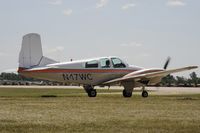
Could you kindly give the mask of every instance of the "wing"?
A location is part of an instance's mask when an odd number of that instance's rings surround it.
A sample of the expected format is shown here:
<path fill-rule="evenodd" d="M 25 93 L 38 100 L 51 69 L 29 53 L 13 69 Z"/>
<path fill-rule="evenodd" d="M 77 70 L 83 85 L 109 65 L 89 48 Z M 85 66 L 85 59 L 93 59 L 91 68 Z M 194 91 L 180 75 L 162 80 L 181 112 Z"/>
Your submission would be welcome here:
<path fill-rule="evenodd" d="M 105 85 L 109 85 L 117 83 L 120 83 L 126 81 L 133 81 L 137 82 L 142 81 L 148 81 L 148 83 L 157 79 L 157 82 L 159 79 L 159 81 L 164 77 L 168 75 L 168 74 L 175 73 L 183 71 L 185 71 L 198 68 L 197 66 L 188 66 L 190 67 L 185 67 L 181 68 L 168 70 L 164 70 L 157 72 L 150 72 L 149 74 L 149 72 L 141 74 L 132 75 L 128 74 L 131 76 L 127 76 L 125 75 L 124 77 L 115 79 L 113 80 L 108 81 L 103 83 Z"/>

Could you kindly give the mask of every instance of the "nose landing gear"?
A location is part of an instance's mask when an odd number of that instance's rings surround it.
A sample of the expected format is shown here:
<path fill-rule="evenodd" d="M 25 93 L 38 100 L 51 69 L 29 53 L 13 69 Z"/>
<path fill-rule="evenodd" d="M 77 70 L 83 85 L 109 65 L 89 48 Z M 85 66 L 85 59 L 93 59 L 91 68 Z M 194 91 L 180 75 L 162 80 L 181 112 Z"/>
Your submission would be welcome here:
<path fill-rule="evenodd" d="M 146 91 L 144 85 L 142 88 L 142 97 L 144 98 L 148 97 L 148 92 Z"/>

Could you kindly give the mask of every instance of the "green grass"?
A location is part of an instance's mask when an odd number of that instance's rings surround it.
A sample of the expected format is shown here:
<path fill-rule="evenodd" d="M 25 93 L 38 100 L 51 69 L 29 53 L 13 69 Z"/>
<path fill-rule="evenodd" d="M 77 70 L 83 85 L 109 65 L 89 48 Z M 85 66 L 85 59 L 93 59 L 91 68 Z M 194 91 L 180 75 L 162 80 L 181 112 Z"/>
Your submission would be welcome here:
<path fill-rule="evenodd" d="M 113 90 L 97 90 L 102 93 L 95 98 L 89 98 L 82 89 L 36 89 L 32 88 L 28 89 L 2 88 L 0 90 L 0 132 L 3 133 L 12 132 L 25 133 L 30 132 L 28 133 L 63 132 L 86 132 L 84 133 L 93 132 L 91 133 L 100 132 L 145 132 L 143 133 L 150 132 L 154 133 L 157 132 L 186 132 L 184 133 L 193 132 L 200 132 L 200 94 L 192 95 L 169 95 L 163 96 L 151 95 L 147 98 L 142 98 L 138 93 L 134 94 L 132 98 L 124 98 L 119 94 L 111 94 Z M 52 95 L 58 97 L 41 97 L 44 95 Z M 122 90 L 114 90 L 115 93 Z M 102 92 L 109 92 L 110 94 L 105 94 Z"/>

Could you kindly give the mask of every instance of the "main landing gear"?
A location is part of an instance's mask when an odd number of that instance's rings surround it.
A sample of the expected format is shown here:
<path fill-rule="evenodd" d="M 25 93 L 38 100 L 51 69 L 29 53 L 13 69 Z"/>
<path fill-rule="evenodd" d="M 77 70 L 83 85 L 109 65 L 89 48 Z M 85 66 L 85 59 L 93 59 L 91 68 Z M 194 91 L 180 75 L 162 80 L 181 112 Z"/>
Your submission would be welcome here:
<path fill-rule="evenodd" d="M 123 93 L 122 93 L 124 97 L 127 97 L 125 98 L 130 97 L 132 96 L 133 89 L 129 88 L 124 88 Z M 144 98 L 148 97 L 148 92 L 146 91 L 144 85 L 142 88 L 142 97 Z"/>
<path fill-rule="evenodd" d="M 94 89 L 94 87 L 90 85 L 86 85 L 84 86 L 83 86 L 89 97 L 96 97 L 97 95 L 96 89 Z M 133 87 L 131 86 L 127 86 L 129 85 L 125 86 L 124 87 L 123 93 L 122 93 L 124 97 L 129 98 L 127 97 L 132 97 Z M 144 98 L 148 97 L 148 92 L 146 91 L 144 85 L 142 88 L 142 97 Z"/>
<path fill-rule="evenodd" d="M 96 97 L 97 93 L 95 88 L 94 90 L 94 87 L 90 85 L 85 85 L 87 86 L 84 86 L 85 91 L 87 92 L 89 97 Z"/>
<path fill-rule="evenodd" d="M 131 97 L 132 95 L 132 91 L 129 91 L 125 89 L 123 91 L 123 96 L 126 97 Z"/>
<path fill-rule="evenodd" d="M 124 88 L 123 93 L 122 93 L 125 98 L 131 97 L 132 95 L 133 90 L 134 86 L 134 82 L 123 82 L 122 84 Z"/>

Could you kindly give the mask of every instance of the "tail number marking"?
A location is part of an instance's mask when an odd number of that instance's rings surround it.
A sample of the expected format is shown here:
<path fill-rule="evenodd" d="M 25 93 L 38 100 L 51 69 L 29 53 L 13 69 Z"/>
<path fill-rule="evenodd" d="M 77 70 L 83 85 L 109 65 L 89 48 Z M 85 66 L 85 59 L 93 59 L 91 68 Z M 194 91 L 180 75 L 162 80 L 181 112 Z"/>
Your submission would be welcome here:
<path fill-rule="evenodd" d="M 62 74 L 64 80 L 92 80 L 93 79 L 91 74 Z"/>

